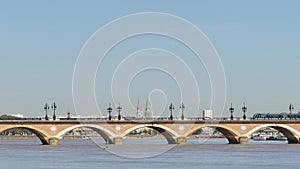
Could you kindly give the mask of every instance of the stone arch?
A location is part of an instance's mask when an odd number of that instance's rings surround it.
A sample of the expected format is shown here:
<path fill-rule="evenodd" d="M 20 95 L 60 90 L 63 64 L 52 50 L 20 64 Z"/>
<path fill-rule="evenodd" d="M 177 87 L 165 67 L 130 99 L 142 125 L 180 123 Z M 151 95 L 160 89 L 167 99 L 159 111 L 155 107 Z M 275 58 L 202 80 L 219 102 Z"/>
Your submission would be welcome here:
<path fill-rule="evenodd" d="M 110 142 L 108 143 L 113 143 L 113 138 L 117 137 L 116 136 L 114 133 L 105 128 L 98 125 L 90 124 L 78 124 L 80 125 L 75 125 L 67 128 L 63 130 L 55 136 L 59 139 L 62 139 L 65 134 L 77 128 L 88 128 L 93 130 L 97 132 L 104 140 Z"/>
<path fill-rule="evenodd" d="M 225 126 L 219 125 L 202 125 L 204 126 L 200 126 L 190 131 L 186 136 L 187 139 L 196 131 L 202 128 L 206 127 L 215 128 L 215 130 L 216 130 L 222 133 L 227 139 L 230 145 L 231 144 L 237 144 L 239 143 L 238 136 L 239 136 L 238 132 L 233 129 L 229 128 Z"/>
<path fill-rule="evenodd" d="M 152 124 L 141 124 L 143 125 L 139 125 L 131 128 L 125 131 L 122 135 L 122 137 L 124 137 L 133 131 L 140 128 L 147 127 L 153 129 L 157 131 L 165 137 L 169 145 L 170 144 L 177 144 L 177 142 L 178 134 L 173 130 L 169 128 L 162 125 Z"/>
<path fill-rule="evenodd" d="M 0 130 L 0 133 L 10 129 L 19 128 L 26 129 L 28 130 L 38 137 L 42 143 L 42 144 L 47 145 L 49 144 L 47 139 L 45 138 L 47 138 L 47 134 L 43 131 L 34 127 L 30 126 L 11 126 L 4 128 Z"/>
<path fill-rule="evenodd" d="M 288 143 L 299 143 L 299 132 L 293 128 L 289 126 L 282 124 L 265 124 L 254 128 L 247 133 L 246 135 L 249 137 L 255 132 L 261 129 L 266 127 L 270 127 L 275 129 L 282 133 L 286 138 L 287 136 Z"/>

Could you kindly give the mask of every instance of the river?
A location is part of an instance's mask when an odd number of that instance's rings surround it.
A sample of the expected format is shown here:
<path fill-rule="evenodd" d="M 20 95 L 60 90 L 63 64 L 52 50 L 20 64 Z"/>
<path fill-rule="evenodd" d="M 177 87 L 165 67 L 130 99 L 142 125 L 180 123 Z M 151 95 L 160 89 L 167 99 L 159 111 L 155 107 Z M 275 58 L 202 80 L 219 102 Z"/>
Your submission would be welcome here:
<path fill-rule="evenodd" d="M 91 169 L 107 168 L 112 169 L 118 168 L 143 169 L 151 168 L 160 169 L 173 168 L 171 169 L 196 168 L 205 168 L 209 169 L 220 168 L 258 168 L 262 169 L 271 168 L 299 168 L 300 164 L 300 145 L 288 145 L 285 141 L 258 142 L 250 141 L 248 145 L 228 145 L 226 139 L 218 138 L 209 139 L 204 141 L 195 138 L 189 140 L 187 145 L 166 145 L 164 139 L 131 139 L 124 140 L 124 145 L 106 145 L 96 140 L 85 139 L 81 140 L 62 140 L 58 146 L 48 146 L 40 145 L 39 140 L 0 140 L 0 168 L 3 169 Z"/>

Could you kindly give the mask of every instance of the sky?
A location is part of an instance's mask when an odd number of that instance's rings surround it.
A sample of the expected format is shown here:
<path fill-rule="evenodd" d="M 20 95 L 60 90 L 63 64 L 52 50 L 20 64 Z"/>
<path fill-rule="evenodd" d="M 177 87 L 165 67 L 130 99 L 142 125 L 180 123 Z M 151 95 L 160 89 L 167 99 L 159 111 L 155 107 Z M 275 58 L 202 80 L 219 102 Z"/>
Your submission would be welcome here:
<path fill-rule="evenodd" d="M 226 98 L 224 105 L 223 117 L 229 116 L 228 108 L 232 102 L 235 109 L 235 116 L 242 116 L 241 108 L 244 101 L 248 108 L 247 114 L 251 115 L 257 112 L 280 112 L 287 111 L 290 103 L 294 104 L 295 112 L 300 111 L 300 80 L 299 76 L 300 54 L 299 48 L 300 30 L 300 3 L 296 1 L 252 1 L 244 2 L 231 0 L 227 1 L 193 1 L 177 2 L 169 0 L 161 1 L 157 0 L 151 1 L 82 1 L 16 1 L 0 1 L 0 75 L 1 79 L 0 92 L 0 114 L 8 114 L 21 113 L 27 117 L 33 117 L 44 116 L 43 106 L 46 102 L 51 104 L 55 101 L 58 106 L 58 116 L 65 116 L 69 110 L 72 114 L 83 115 L 93 114 L 88 109 L 84 112 L 75 112 L 72 90 L 73 84 L 72 80 L 77 59 L 83 47 L 91 36 L 98 30 L 112 21 L 124 16 L 144 12 L 157 12 L 166 13 L 177 16 L 186 20 L 198 27 L 207 37 L 215 48 L 218 54 L 223 67 L 226 80 Z M 129 105 L 113 97 L 111 93 L 112 77 L 123 59 L 138 51 L 148 48 L 157 48 L 172 52 L 185 62 L 195 77 L 200 95 L 197 99 L 193 97 L 183 100 L 186 106 L 186 116 L 197 116 L 201 110 L 211 108 L 211 102 L 212 92 L 210 78 L 204 64 L 197 60 L 195 54 L 182 44 L 170 38 L 156 35 L 145 35 L 129 38 L 115 46 L 107 55 L 99 66 L 95 78 L 95 94 L 100 114 L 106 115 L 106 108 L 110 102 L 116 104 L 120 101 L 125 115 L 134 115 L 134 107 L 139 97 L 143 111 L 148 96 L 155 115 L 168 116 L 168 107 L 171 102 L 175 104 L 175 111 L 179 114 L 179 107 L 182 93 L 175 78 L 167 72 L 159 70 L 146 70 L 137 74 L 132 80 L 127 91 L 115 89 L 120 96 L 129 96 Z M 137 53 L 134 65 L 141 65 L 155 60 L 150 54 Z M 161 62 L 170 61 L 170 65 L 176 64 L 176 59 L 169 59 L 167 52 L 156 53 Z M 127 86 L 126 79 L 116 81 L 116 85 Z M 120 31 L 127 27 L 119 27 Z M 196 104 L 200 104 L 198 108 L 194 108 Z"/>

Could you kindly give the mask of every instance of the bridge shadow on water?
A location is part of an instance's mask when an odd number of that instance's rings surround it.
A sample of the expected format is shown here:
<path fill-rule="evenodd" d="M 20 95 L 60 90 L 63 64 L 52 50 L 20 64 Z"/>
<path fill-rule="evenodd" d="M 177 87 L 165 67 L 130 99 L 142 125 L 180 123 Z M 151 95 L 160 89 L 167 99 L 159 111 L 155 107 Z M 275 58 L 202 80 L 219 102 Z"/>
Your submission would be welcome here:
<path fill-rule="evenodd" d="M 156 146 L 163 145 L 168 145 L 168 143 L 166 139 L 161 136 L 162 137 L 157 136 L 159 137 L 137 138 L 128 137 L 123 140 L 123 144 L 121 145 L 109 145 L 112 146 L 118 146 L 135 145 L 139 146 L 140 145 L 158 145 Z M 201 146 L 202 145 L 231 145 L 226 138 L 189 138 L 186 143 L 187 144 L 179 145 L 172 145 L 175 146 L 183 146 L 187 145 L 188 146 L 193 145 L 197 146 L 197 145 Z M 68 139 L 64 139 L 60 141 L 60 145 L 96 145 L 105 146 L 106 143 L 105 143 L 104 139 L 97 137 L 96 138 L 86 139 L 78 139 L 72 140 Z M 262 145 L 266 144 L 267 145 L 288 144 L 288 141 L 270 141 L 272 140 L 264 141 L 255 141 L 251 139 L 250 139 L 248 143 L 248 145 Z"/>

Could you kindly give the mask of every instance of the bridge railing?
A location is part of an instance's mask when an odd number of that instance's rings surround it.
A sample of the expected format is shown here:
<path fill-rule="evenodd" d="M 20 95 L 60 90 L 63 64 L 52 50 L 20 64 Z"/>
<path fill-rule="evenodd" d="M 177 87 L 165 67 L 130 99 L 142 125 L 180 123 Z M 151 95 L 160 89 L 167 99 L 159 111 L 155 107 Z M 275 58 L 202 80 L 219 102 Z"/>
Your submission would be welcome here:
<path fill-rule="evenodd" d="M 210 119 L 204 119 L 200 117 L 187 117 L 183 120 L 179 117 L 175 117 L 174 116 L 173 121 L 182 121 L 186 120 L 199 121 L 212 121 L 210 120 L 217 121 L 247 121 L 251 120 L 256 121 L 289 121 L 293 120 L 294 121 L 298 121 L 300 120 L 300 116 L 290 116 L 292 117 L 280 118 L 274 118 L 270 117 L 260 118 L 248 118 L 244 120 L 242 117 L 237 117 L 232 120 L 228 117 L 217 117 Z M 56 121 L 103 121 L 107 121 L 110 119 L 101 117 L 93 118 L 94 117 L 88 118 L 81 118 L 73 117 L 75 118 L 70 118 L 60 117 L 62 118 L 57 118 Z M 169 117 L 164 117 L 144 118 L 126 117 L 122 117 L 121 121 L 163 121 L 170 120 Z M 30 117 L 30 118 L 10 119 L 0 119 L 0 121 L 48 121 L 42 118 L 39 117 L 35 118 Z M 120 121 L 116 118 L 114 118 L 110 121 Z M 51 118 L 49 121 L 52 121 Z"/>

